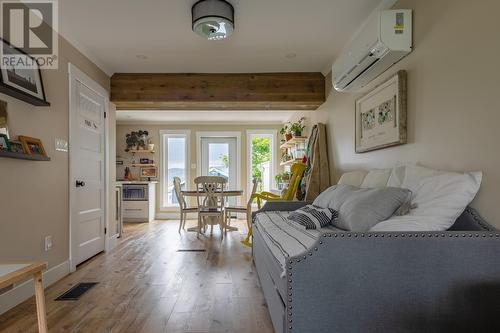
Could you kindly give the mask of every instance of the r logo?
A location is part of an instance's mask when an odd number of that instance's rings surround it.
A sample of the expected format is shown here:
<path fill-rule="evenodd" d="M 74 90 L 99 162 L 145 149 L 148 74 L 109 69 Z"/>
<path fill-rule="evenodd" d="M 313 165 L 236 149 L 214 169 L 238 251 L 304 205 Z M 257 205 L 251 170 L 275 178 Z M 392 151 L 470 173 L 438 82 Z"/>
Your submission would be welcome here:
<path fill-rule="evenodd" d="M 50 55 L 54 53 L 54 38 L 53 27 L 55 30 L 54 21 L 54 5 L 53 1 L 32 1 L 20 2 L 2 1 L 2 38 L 8 41 L 13 46 L 33 56 L 38 55 Z"/>

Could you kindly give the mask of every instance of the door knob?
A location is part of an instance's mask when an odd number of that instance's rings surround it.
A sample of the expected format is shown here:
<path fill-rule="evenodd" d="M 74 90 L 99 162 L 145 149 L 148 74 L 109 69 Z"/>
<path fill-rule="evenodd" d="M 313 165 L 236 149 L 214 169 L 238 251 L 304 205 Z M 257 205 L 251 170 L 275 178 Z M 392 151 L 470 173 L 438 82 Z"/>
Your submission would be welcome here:
<path fill-rule="evenodd" d="M 85 186 L 85 182 L 80 180 L 76 180 L 76 187 L 83 187 Z"/>

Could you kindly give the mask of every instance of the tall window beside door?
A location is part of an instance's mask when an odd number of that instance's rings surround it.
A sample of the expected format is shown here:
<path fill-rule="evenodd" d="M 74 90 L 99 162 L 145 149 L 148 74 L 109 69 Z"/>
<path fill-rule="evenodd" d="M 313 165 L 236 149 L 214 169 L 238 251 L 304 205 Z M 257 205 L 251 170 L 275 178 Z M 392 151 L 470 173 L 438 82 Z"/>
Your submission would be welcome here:
<path fill-rule="evenodd" d="M 161 204 L 162 208 L 176 207 L 178 204 L 173 187 L 173 177 L 180 177 L 182 188 L 185 188 L 188 180 L 188 165 L 189 131 L 173 131 L 165 130 L 160 132 L 161 140 L 161 195 Z"/>

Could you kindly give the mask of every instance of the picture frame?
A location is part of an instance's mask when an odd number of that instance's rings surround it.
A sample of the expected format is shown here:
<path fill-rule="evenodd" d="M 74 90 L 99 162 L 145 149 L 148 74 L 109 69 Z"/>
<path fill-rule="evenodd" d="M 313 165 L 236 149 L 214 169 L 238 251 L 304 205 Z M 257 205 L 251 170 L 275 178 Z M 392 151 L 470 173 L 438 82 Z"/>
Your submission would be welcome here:
<path fill-rule="evenodd" d="M 47 102 L 42 78 L 41 71 L 35 59 L 16 47 L 11 45 L 8 41 L 0 38 L 1 45 L 5 55 L 5 50 L 9 50 L 9 55 L 21 55 L 24 57 L 30 57 L 36 65 L 36 67 L 28 69 L 22 68 L 11 68 L 1 65 L 0 66 L 0 91 L 11 96 L 34 105 L 43 106 L 51 105 Z"/>
<path fill-rule="evenodd" d="M 0 134 L 0 151 L 10 151 L 11 148 L 8 136 L 5 134 Z"/>
<path fill-rule="evenodd" d="M 21 143 L 23 147 L 25 153 L 29 155 L 41 155 L 47 157 L 47 155 L 42 143 L 40 139 L 24 136 L 19 136 L 19 140 Z"/>
<path fill-rule="evenodd" d="M 26 154 L 26 153 L 22 144 L 20 141 L 10 141 L 10 151 L 16 153 Z"/>
<path fill-rule="evenodd" d="M 151 179 L 152 178 L 157 178 L 157 168 L 155 167 L 141 167 L 140 172 L 140 177 L 143 178 Z"/>
<path fill-rule="evenodd" d="M 361 153 L 372 151 L 407 143 L 407 76 L 406 71 L 401 70 L 360 98 L 355 101 L 355 153 Z"/>

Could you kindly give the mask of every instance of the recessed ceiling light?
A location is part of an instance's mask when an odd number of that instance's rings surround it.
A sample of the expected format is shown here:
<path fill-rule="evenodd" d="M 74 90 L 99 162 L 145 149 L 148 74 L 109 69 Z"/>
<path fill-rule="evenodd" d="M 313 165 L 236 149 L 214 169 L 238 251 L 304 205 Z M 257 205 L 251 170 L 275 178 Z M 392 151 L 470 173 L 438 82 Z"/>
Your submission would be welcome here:
<path fill-rule="evenodd" d="M 298 56 L 294 53 L 289 53 L 284 56 L 288 59 L 296 58 L 294 57 Z"/>
<path fill-rule="evenodd" d="M 141 60 L 145 60 L 149 58 L 145 55 L 138 54 L 140 55 L 136 55 L 136 59 L 137 58 Z"/>

